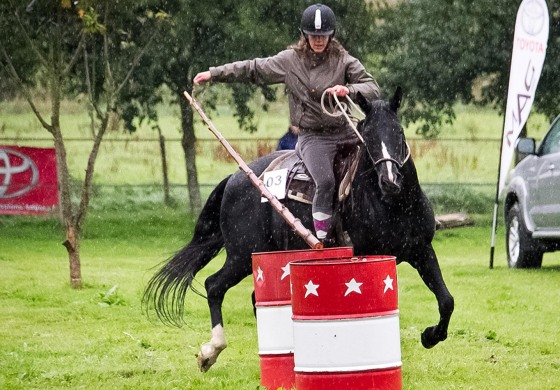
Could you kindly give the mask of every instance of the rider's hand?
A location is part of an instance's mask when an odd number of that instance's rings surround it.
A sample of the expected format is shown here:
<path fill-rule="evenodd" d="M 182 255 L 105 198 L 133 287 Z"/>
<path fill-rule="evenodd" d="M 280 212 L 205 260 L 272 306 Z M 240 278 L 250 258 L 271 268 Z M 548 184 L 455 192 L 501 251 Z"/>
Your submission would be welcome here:
<path fill-rule="evenodd" d="M 208 81 L 211 79 L 211 75 L 210 71 L 199 72 L 194 78 L 193 81 L 195 85 L 200 85 L 200 84 Z"/>
<path fill-rule="evenodd" d="M 341 97 L 345 96 L 349 94 L 349 90 L 346 86 L 340 85 L 336 85 L 332 87 L 327 89 L 326 92 L 331 94 L 334 95 L 341 96 Z"/>

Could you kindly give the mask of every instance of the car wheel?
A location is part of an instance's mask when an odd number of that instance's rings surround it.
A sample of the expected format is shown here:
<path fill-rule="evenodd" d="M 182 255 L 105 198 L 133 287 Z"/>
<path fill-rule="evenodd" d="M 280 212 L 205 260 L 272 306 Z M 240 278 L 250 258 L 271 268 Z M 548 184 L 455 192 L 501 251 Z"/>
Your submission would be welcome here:
<path fill-rule="evenodd" d="M 526 227 L 521 216 L 519 206 L 516 202 L 509 210 L 507 215 L 506 234 L 506 245 L 508 266 L 511 268 L 540 268 L 542 264 L 543 251 L 540 247 L 539 243 L 531 238 L 530 233 Z"/>

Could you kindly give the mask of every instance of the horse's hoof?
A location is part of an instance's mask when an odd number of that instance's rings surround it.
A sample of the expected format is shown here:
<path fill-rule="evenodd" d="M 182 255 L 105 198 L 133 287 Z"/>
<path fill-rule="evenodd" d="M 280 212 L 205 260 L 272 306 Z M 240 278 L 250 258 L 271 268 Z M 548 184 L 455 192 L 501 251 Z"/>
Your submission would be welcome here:
<path fill-rule="evenodd" d="M 202 354 L 197 354 L 199 355 L 196 355 L 198 363 L 199 370 L 202 372 L 207 372 L 210 368 L 212 365 L 212 363 L 210 363 L 210 359 L 204 357 L 200 355 Z"/>
<path fill-rule="evenodd" d="M 216 346 L 211 343 L 206 343 L 201 346 L 200 352 L 196 355 L 198 363 L 198 366 L 201 372 L 207 372 L 211 367 L 211 366 L 215 364 L 219 355 L 225 348 L 225 344 L 220 346 Z"/>
<path fill-rule="evenodd" d="M 433 348 L 436 345 L 441 341 L 443 341 L 447 338 L 447 334 L 439 335 L 439 337 L 436 333 L 437 326 L 432 326 L 434 327 L 429 327 L 425 329 L 421 336 L 421 341 L 424 348 L 429 349 Z"/>

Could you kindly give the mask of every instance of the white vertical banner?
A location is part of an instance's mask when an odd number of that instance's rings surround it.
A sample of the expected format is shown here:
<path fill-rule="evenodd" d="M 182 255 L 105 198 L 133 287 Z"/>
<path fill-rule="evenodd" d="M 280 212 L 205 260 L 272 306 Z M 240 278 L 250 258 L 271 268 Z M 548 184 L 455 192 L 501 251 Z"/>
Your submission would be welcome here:
<path fill-rule="evenodd" d="M 537 86 L 541 73 L 545 57 L 549 32 L 549 17 L 547 5 L 545 0 L 523 0 L 517 13 L 511 61 L 510 75 L 505 115 L 500 162 L 498 193 L 503 190 L 514 152 L 515 143 L 522 129 L 526 122 L 533 103 Z"/>

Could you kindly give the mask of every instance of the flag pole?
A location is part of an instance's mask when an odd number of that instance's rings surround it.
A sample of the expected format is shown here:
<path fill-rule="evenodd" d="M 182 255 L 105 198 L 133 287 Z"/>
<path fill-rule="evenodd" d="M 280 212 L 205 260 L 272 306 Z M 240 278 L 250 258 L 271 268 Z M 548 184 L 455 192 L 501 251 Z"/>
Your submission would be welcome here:
<path fill-rule="evenodd" d="M 489 269 L 493 269 L 494 264 L 495 242 L 497 228 L 497 224 L 499 201 L 500 185 L 502 162 L 502 158 L 504 139 L 506 121 L 508 97 L 509 95 L 509 76 L 508 79 L 508 83 L 505 92 L 503 106 L 503 122 L 501 131 L 500 146 L 497 177 L 495 196 L 493 210 L 493 214 L 491 238 L 491 243 L 489 261 Z M 513 58 L 513 48 L 515 37 L 516 22 L 514 24 L 511 35 L 512 39 L 512 49 L 510 52 L 509 60 L 510 68 L 510 78 L 511 76 L 511 65 Z"/>
<path fill-rule="evenodd" d="M 507 112 L 507 97 L 509 93 L 509 84 L 506 90 L 506 97 L 504 101 L 504 118 L 502 128 L 502 133 L 500 145 L 498 168 L 495 197 L 493 211 L 493 217 L 491 239 L 491 243 L 489 263 L 489 268 L 493 270 L 494 260 L 495 244 L 495 240 L 497 228 L 497 223 L 499 200 L 499 187 L 501 171 L 502 159 L 502 152 L 504 140 L 504 131 Z"/>

